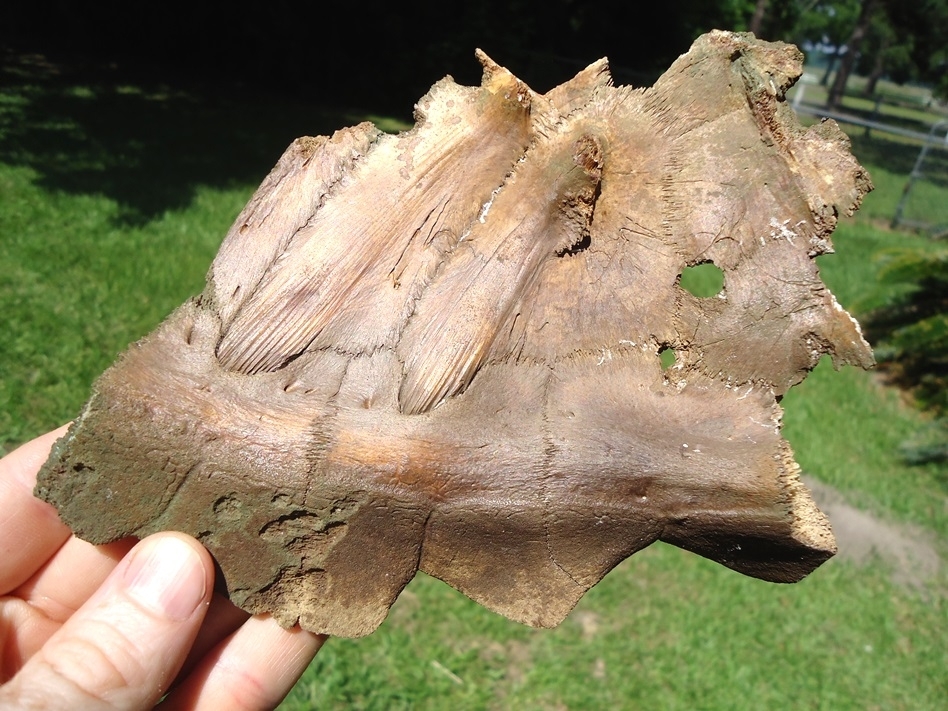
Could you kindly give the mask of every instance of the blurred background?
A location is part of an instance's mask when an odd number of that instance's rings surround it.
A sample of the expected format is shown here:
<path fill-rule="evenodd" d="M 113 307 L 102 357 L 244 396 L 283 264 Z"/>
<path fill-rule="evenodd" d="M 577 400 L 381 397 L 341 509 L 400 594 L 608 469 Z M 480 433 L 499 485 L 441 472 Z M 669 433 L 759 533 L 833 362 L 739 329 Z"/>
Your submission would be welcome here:
<path fill-rule="evenodd" d="M 843 306 L 859 318 L 881 364 L 872 373 L 821 365 L 784 399 L 784 433 L 840 540 L 840 554 L 798 585 L 780 586 L 752 580 L 669 546 L 655 545 L 617 567 L 554 631 L 524 628 L 486 611 L 436 580 L 421 575 L 409 585 L 380 631 L 362 641 L 331 639 L 286 702 L 286 708 L 441 709 L 943 709 L 948 698 L 948 419 L 948 107 L 948 0 L 668 0 L 650 3 L 578 0 L 319 4 L 275 0 L 248 8 L 199 2 L 6 2 L 0 15 L 0 452 L 75 417 L 96 377 L 128 344 L 149 332 L 179 303 L 202 289 L 205 272 L 231 222 L 287 145 L 297 136 L 324 134 L 365 119 L 393 132 L 410 127 L 414 102 L 447 73 L 466 85 L 481 80 L 473 49 L 479 47 L 542 93 L 602 56 L 608 56 L 616 83 L 647 87 L 700 34 L 713 28 L 753 32 L 764 39 L 796 43 L 806 54 L 805 73 L 786 97 L 806 125 L 829 116 L 840 123 L 877 187 L 854 218 L 843 220 L 833 238 L 837 253 L 818 258 L 822 276 Z"/>

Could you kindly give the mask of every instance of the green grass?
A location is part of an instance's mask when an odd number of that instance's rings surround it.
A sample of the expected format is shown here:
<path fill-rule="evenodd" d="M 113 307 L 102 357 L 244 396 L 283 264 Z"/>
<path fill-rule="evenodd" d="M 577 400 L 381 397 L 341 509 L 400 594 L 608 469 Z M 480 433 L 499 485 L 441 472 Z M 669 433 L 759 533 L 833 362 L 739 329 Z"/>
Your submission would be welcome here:
<path fill-rule="evenodd" d="M 74 416 L 94 378 L 132 341 L 144 335 L 182 301 L 203 288 L 204 275 L 220 241 L 221 232 L 246 200 L 246 189 L 224 191 L 198 190 L 188 208 L 170 212 L 137 227 L 115 223 L 120 208 L 114 201 L 98 196 L 49 192 L 37 187 L 35 170 L 5 166 L 0 176 L 0 191 L 4 196 L 0 217 L 0 260 L 5 266 L 0 281 L 0 301 L 7 326 L 0 335 L 0 434 L 0 446 L 8 448 Z"/>
<path fill-rule="evenodd" d="M 582 600 L 565 624 L 555 630 L 533 630 L 512 624 L 478 607 L 437 581 L 422 577 L 410 585 L 379 632 L 363 640 L 331 640 L 284 705 L 287 709 L 324 708 L 394 709 L 493 708 L 826 709 L 938 709 L 948 688 L 943 670 L 948 657 L 942 638 L 946 610 L 942 598 L 926 602 L 892 585 L 883 573 L 833 561 L 801 584 L 782 587 L 748 579 L 669 546 L 654 546 L 620 565 Z M 442 667 L 461 679 L 451 680 Z"/>
<path fill-rule="evenodd" d="M 885 709 L 941 709 L 948 694 L 948 617 L 945 573 L 921 590 L 896 585 L 881 561 L 862 567 L 834 559 L 800 584 L 785 587 L 756 581 L 669 546 L 657 545 L 624 562 L 582 600 L 574 613 L 557 630 L 532 630 L 486 611 L 438 581 L 421 575 L 411 583 L 378 633 L 361 640 L 331 639 L 286 702 L 286 708 L 429 709 Z M 74 417 L 98 373 L 131 341 L 149 332 L 175 306 L 202 287 L 203 277 L 222 236 L 246 199 L 292 137 L 352 124 L 359 114 L 349 111 L 331 112 L 276 97 L 264 102 L 157 87 L 58 78 L 33 72 L 0 85 L 0 295 L 0 443 L 7 448 Z M 925 421 L 901 393 L 885 386 L 877 375 L 849 369 L 836 373 L 825 363 L 785 398 L 785 431 L 804 470 L 842 490 L 850 501 L 884 518 L 923 526 L 944 548 L 948 535 L 948 478 L 943 468 L 909 467 L 897 457 L 896 445 Z M 874 139 L 855 146 L 879 185 L 859 219 L 844 223 L 834 237 L 838 254 L 820 257 L 820 271 L 843 305 L 863 314 L 884 299 L 874 256 L 894 244 L 926 244 L 923 238 L 882 228 L 904 177 L 905 156 Z M 944 185 L 931 202 L 945 201 Z"/>

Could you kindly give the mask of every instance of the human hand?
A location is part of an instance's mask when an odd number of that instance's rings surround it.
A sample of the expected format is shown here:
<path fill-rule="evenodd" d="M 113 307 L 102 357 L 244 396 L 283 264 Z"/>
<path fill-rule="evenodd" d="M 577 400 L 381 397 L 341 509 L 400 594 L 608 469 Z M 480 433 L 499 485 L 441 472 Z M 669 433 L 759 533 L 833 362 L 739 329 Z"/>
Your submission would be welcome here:
<path fill-rule="evenodd" d="M 211 556 L 195 539 L 180 533 L 158 533 L 139 542 L 130 539 L 96 547 L 75 537 L 59 519 L 54 508 L 32 496 L 36 474 L 55 440 L 66 431 L 64 427 L 27 443 L 0 461 L 0 708 L 144 709 L 153 707 L 165 694 L 162 709 L 272 709 L 284 698 L 326 639 L 298 629 L 284 630 L 268 616 L 250 617 L 213 591 L 214 568 Z"/>

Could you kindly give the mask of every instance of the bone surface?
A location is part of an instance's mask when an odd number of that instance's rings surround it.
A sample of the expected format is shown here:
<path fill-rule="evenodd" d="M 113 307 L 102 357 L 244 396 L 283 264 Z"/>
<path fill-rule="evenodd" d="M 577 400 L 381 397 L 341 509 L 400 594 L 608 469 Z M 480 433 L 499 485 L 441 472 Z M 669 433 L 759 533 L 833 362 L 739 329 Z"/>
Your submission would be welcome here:
<path fill-rule="evenodd" d="M 208 273 L 206 288 L 118 359 L 95 383 L 91 399 L 40 473 L 36 491 L 80 537 L 96 543 L 176 529 L 196 536 L 216 556 L 229 599 L 251 613 L 270 612 L 283 624 L 350 638 L 372 632 L 418 569 L 438 577 L 492 610 L 532 626 L 558 625 L 584 593 L 625 557 L 661 539 L 747 574 L 776 582 L 798 581 L 836 552 L 832 531 L 798 476 L 790 446 L 781 438 L 779 398 L 828 353 L 837 364 L 872 365 L 871 352 L 855 323 L 820 280 L 814 257 L 829 251 L 837 218 L 853 212 L 871 185 L 833 121 L 802 128 L 784 97 L 803 67 L 798 49 L 730 32 L 703 35 L 651 88 L 614 87 L 604 59 L 542 96 L 480 52 L 484 81 L 476 88 L 440 80 L 416 106 L 417 126 L 401 135 L 384 135 L 368 123 L 292 144 L 234 223 Z M 679 284 L 684 269 L 710 261 L 724 273 L 721 293 L 700 299 Z M 663 351 L 674 352 L 674 365 L 662 367 Z"/>

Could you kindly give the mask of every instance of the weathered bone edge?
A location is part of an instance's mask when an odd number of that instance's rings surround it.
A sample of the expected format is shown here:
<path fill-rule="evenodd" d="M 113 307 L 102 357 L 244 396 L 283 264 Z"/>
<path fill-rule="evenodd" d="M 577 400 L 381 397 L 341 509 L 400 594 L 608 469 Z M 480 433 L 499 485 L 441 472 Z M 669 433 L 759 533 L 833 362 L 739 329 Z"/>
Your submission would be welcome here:
<path fill-rule="evenodd" d="M 353 637 L 372 633 L 417 569 L 442 579 L 494 611 L 534 626 L 555 626 L 617 562 L 660 539 L 768 581 L 796 582 L 836 552 L 832 532 L 801 482 L 788 444 L 781 439 L 779 397 L 828 353 L 839 364 L 872 365 L 871 353 L 856 324 L 821 283 L 813 257 L 826 252 L 839 214 L 851 214 L 871 185 L 835 123 L 801 128 L 784 98 L 802 68 L 796 48 L 714 31 L 698 40 L 651 89 L 613 88 L 604 59 L 542 96 L 484 56 L 484 83 L 471 89 L 443 79 L 418 103 L 418 126 L 401 136 L 384 136 L 368 124 L 293 143 L 238 218 L 211 267 L 206 289 L 118 359 L 96 382 L 91 399 L 40 472 L 35 494 L 54 505 L 77 535 L 96 544 L 173 528 L 197 536 L 217 558 L 229 598 L 245 609 L 317 632 Z M 697 299 L 678 285 L 684 267 L 710 261 L 724 271 L 726 289 L 716 297 Z M 673 348 L 676 365 L 663 370 L 657 353 Z"/>

